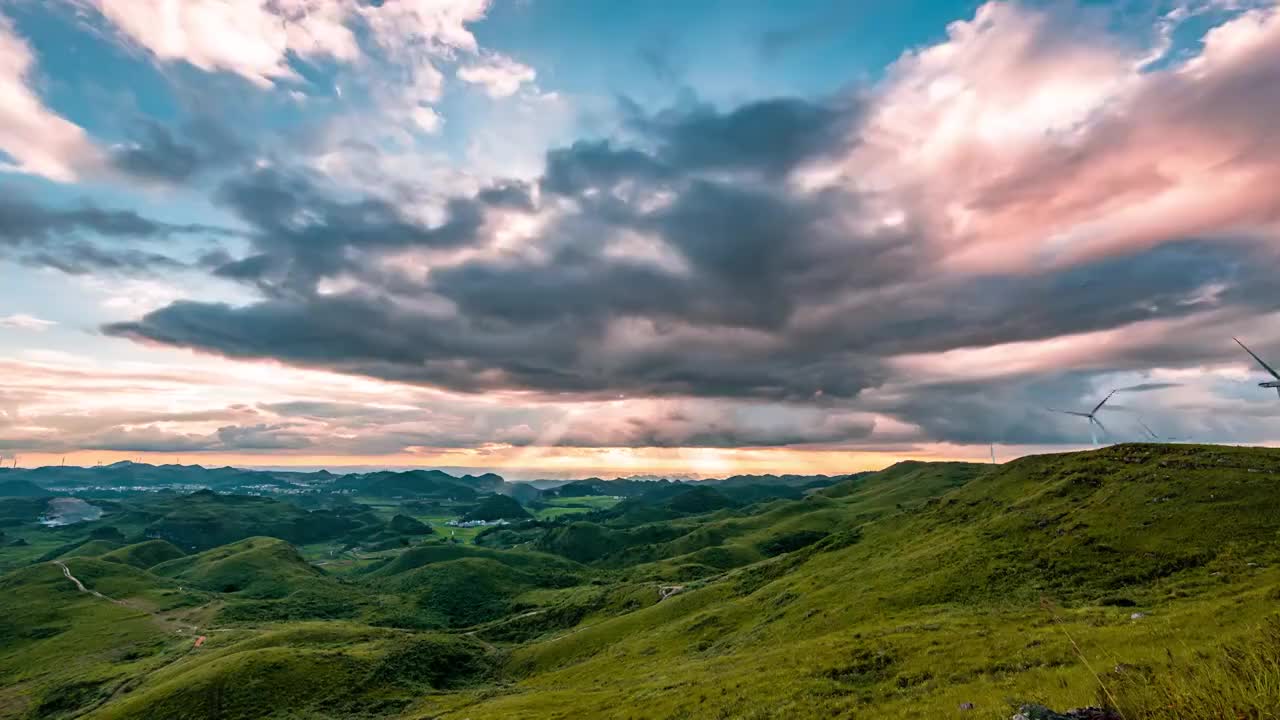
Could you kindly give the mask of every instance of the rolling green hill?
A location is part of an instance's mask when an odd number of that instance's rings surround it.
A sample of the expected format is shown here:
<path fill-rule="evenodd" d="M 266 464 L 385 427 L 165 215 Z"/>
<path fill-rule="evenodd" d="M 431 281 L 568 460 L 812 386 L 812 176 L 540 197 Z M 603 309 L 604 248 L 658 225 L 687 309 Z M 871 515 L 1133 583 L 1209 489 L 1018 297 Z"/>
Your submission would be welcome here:
<path fill-rule="evenodd" d="M 291 545 L 277 538 L 255 537 L 196 554 L 163 562 L 149 569 L 152 574 L 177 580 L 198 588 L 223 593 L 239 593 L 246 597 L 261 598 L 282 597 L 311 584 L 323 576 L 323 572 L 305 561 Z"/>
<path fill-rule="evenodd" d="M 524 520 L 532 517 L 517 500 L 506 495 L 496 494 L 485 497 L 461 518 L 466 521 Z"/>
<path fill-rule="evenodd" d="M 182 557 L 184 553 L 174 545 L 162 540 L 153 540 L 126 546 L 102 555 L 100 559 L 111 562 L 117 562 L 129 565 L 141 569 L 148 569 L 160 563 Z"/>
<path fill-rule="evenodd" d="M 800 497 L 744 503 L 722 487 L 660 482 L 612 507 L 486 531 L 481 547 L 426 534 L 407 548 L 311 563 L 283 538 L 253 537 L 191 555 L 160 541 L 115 547 L 116 540 L 77 535 L 81 553 L 107 548 L 97 557 L 67 556 L 68 571 L 105 598 L 82 592 L 50 561 L 0 576 L 0 717 L 188 718 L 721 718 L 938 717 L 1009 718 L 1022 701 L 1062 708 L 1093 704 L 1115 705 L 1127 720 L 1263 718 L 1280 703 L 1280 492 L 1280 451 L 1184 445 L 1120 445 L 1093 452 L 1028 457 L 1004 465 L 917 462 L 811 484 L 795 478 L 773 486 L 802 489 Z M 201 512 L 234 513 L 239 503 L 202 506 Z M 197 626 L 208 638 L 198 649 L 190 642 Z M 376 525 L 382 533 L 395 524 L 388 512 Z"/>
<path fill-rule="evenodd" d="M 512 664 L 525 690 L 468 707 L 465 717 L 554 717 L 564 705 L 584 716 L 627 717 L 614 709 L 646 703 L 645 717 L 828 717 L 873 712 L 875 717 L 911 717 L 927 708 L 942 714 L 970 701 L 990 717 L 1009 716 L 1010 699 L 1041 699 L 1063 707 L 1096 701 L 1101 688 L 1086 664 L 1157 666 L 1171 653 L 1188 660 L 1189 648 L 1212 647 L 1224 637 L 1246 634 L 1273 610 L 1279 515 L 1280 452 L 1213 447 L 1126 445 L 1088 453 L 1027 458 L 992 470 L 978 466 L 902 466 L 860 479 L 832 493 L 849 528 L 795 551 L 715 576 L 655 605 L 513 651 Z M 771 511 L 807 515 L 785 507 Z"/>

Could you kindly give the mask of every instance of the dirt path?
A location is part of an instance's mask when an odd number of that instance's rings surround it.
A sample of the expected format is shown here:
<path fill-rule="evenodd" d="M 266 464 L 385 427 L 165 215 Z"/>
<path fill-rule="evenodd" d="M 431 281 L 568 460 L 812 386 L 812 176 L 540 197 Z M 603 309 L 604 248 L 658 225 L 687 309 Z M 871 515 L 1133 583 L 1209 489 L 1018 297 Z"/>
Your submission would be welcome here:
<path fill-rule="evenodd" d="M 73 575 L 67 565 L 63 561 L 57 560 L 52 561 L 60 567 L 65 577 L 73 583 L 80 592 L 87 593 L 122 606 L 129 606 L 125 602 L 108 597 L 97 591 L 88 588 L 77 578 Z"/>
<path fill-rule="evenodd" d="M 188 630 L 193 634 L 198 632 L 197 626 L 185 625 L 163 618 L 160 614 L 143 607 L 139 607 L 127 601 L 114 599 L 88 587 L 72 573 L 66 563 L 59 559 L 52 562 L 59 567 L 66 579 L 73 583 L 79 592 L 86 593 L 121 606 L 148 615 L 153 622 L 166 631 L 172 631 L 181 634 Z M 164 669 L 178 661 L 183 659 L 190 653 L 201 648 L 207 640 L 207 635 L 195 635 L 193 644 L 187 645 L 185 650 L 176 653 L 158 665 L 145 671 L 134 680 L 140 681 L 144 677 Z M 87 706 L 71 717 L 78 718 L 83 717 L 105 704 L 113 701 L 133 688 L 136 682 L 122 682 L 108 695 Z M 217 629 L 209 629 L 204 632 L 217 632 Z"/>

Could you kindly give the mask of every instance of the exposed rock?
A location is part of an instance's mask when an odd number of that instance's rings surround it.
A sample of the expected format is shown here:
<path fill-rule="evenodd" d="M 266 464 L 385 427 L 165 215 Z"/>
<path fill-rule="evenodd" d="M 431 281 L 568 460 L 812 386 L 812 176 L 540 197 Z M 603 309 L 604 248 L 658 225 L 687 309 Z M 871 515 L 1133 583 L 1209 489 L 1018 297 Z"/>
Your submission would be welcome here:
<path fill-rule="evenodd" d="M 970 702 L 964 702 L 959 705 L 959 711 L 969 711 L 974 709 L 974 704 Z"/>
<path fill-rule="evenodd" d="M 1064 713 L 1059 713 L 1040 705 L 1030 704 L 1022 706 L 1018 713 L 1011 718 L 1011 720 L 1122 720 L 1121 716 L 1113 711 L 1095 707 L 1088 707 L 1069 710 Z"/>
<path fill-rule="evenodd" d="M 679 594 L 685 590 L 685 587 L 681 585 L 673 585 L 669 586 L 661 586 L 659 589 L 659 601 L 664 600 L 675 595 Z"/>
<path fill-rule="evenodd" d="M 1131 620 L 1138 620 L 1142 619 L 1146 617 L 1145 613 L 1139 612 L 1133 612 L 1130 617 Z"/>

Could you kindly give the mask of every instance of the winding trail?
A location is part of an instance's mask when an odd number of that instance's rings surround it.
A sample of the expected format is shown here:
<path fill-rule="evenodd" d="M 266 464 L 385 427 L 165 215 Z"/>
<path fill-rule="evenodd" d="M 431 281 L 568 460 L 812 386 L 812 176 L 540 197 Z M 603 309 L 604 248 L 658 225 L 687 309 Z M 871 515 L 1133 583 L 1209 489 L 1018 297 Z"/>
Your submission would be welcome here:
<path fill-rule="evenodd" d="M 150 617 L 152 621 L 167 629 L 173 624 L 163 620 L 159 614 L 148 609 L 137 607 L 127 601 L 114 599 L 85 586 L 83 582 L 73 575 L 66 563 L 61 560 L 51 561 L 58 566 L 67 580 L 73 583 L 79 591 L 144 614 Z M 121 682 L 111 692 L 99 698 L 94 702 L 78 711 L 72 718 L 81 718 L 110 702 L 132 689 L 133 685 L 128 682 Z M 144 671 L 137 679 L 143 678 L 163 669 L 184 658 L 189 653 L 202 647 L 208 638 L 204 635 L 199 635 L 194 638 L 194 643 L 187 646 L 186 650 L 174 654 L 163 662 L 156 666 Z M 188 627 L 192 633 L 198 632 L 198 628 L 193 625 Z M 184 632 L 180 627 L 176 632 Z M 214 632 L 217 630 L 206 630 L 206 632 Z"/>
<path fill-rule="evenodd" d="M 87 593 L 119 605 L 128 606 L 125 602 L 113 599 L 104 595 L 98 591 L 87 588 L 80 580 L 73 575 L 67 565 L 62 560 L 53 560 L 54 564 L 58 565 L 67 579 L 74 583 L 77 588 L 80 592 Z"/>

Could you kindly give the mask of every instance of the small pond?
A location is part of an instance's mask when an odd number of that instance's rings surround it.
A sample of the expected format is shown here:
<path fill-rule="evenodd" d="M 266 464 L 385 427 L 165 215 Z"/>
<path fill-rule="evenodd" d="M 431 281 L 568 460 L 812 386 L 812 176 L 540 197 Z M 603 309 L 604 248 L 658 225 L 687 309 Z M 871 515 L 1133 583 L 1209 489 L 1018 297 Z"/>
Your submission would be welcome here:
<path fill-rule="evenodd" d="M 47 527 L 55 527 L 96 520 L 102 517 L 104 511 L 98 507 L 78 498 L 68 497 L 66 498 L 55 498 L 50 500 L 44 514 L 39 518 L 39 522 Z"/>

